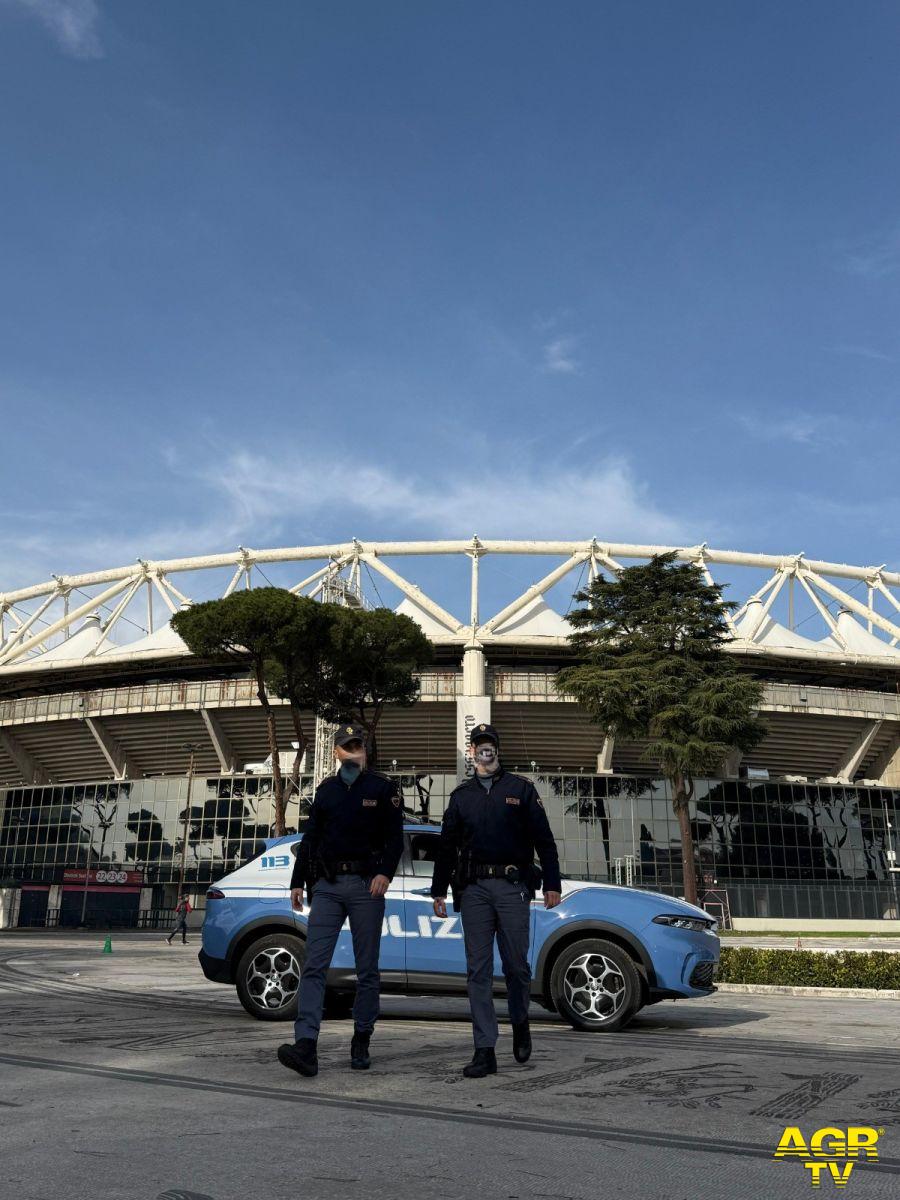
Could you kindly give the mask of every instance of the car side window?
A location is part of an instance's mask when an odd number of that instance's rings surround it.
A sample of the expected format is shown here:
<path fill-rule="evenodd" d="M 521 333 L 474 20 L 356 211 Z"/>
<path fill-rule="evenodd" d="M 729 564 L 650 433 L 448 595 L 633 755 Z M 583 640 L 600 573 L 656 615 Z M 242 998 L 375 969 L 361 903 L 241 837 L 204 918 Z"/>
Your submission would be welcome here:
<path fill-rule="evenodd" d="M 411 864 L 411 873 L 415 876 L 432 877 L 439 838 L 436 834 L 414 833 L 409 836 L 409 849 Z"/>

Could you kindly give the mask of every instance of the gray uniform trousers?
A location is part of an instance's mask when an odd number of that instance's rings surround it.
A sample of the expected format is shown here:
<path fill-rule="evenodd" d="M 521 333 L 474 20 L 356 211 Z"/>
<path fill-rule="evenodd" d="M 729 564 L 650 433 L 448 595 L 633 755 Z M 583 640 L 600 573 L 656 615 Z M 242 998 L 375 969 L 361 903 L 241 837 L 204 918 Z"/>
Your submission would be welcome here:
<path fill-rule="evenodd" d="M 294 1027 L 296 1040 L 303 1038 L 317 1039 L 323 1012 L 327 973 L 343 923 L 349 918 L 357 977 L 357 987 L 353 1010 L 354 1027 L 357 1032 L 371 1033 L 379 1013 L 380 976 L 378 966 L 385 903 L 384 898 L 373 898 L 369 891 L 369 881 L 358 875 L 338 874 L 333 883 L 323 878 L 315 883 L 307 928 L 306 954 L 299 987 L 298 1015 Z"/>
<path fill-rule="evenodd" d="M 528 959 L 530 936 L 530 892 L 521 884 L 511 884 L 507 880 L 485 878 L 469 884 L 463 891 L 460 904 L 467 964 L 467 988 L 472 1016 L 475 1049 L 494 1048 L 498 1037 L 498 1026 L 493 997 L 493 973 L 494 939 L 496 935 L 507 988 L 508 1008 L 511 1021 L 517 1024 L 528 1018 L 531 971 Z"/>

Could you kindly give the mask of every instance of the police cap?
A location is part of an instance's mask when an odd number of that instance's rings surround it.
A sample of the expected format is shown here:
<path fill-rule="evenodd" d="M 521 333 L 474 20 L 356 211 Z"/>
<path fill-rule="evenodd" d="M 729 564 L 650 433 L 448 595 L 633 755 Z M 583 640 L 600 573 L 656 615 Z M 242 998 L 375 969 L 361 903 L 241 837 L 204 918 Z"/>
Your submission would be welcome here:
<path fill-rule="evenodd" d="M 334 745 L 337 747 L 342 747 L 353 741 L 361 741 L 365 746 L 367 739 L 367 734 L 365 728 L 359 724 L 348 723 L 339 726 L 334 735 Z"/>
<path fill-rule="evenodd" d="M 472 728 L 470 735 L 470 744 L 476 744 L 482 741 L 492 741 L 499 747 L 499 737 L 496 730 L 491 724 L 483 723 L 479 723 Z"/>

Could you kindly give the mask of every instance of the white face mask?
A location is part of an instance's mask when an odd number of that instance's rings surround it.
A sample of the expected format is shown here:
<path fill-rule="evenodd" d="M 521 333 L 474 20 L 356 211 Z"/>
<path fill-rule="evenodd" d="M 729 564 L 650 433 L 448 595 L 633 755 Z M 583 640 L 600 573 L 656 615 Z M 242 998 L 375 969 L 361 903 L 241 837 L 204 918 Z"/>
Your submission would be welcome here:
<path fill-rule="evenodd" d="M 483 743 L 474 750 L 474 757 L 476 764 L 490 771 L 498 761 L 497 747 L 492 743 Z"/>

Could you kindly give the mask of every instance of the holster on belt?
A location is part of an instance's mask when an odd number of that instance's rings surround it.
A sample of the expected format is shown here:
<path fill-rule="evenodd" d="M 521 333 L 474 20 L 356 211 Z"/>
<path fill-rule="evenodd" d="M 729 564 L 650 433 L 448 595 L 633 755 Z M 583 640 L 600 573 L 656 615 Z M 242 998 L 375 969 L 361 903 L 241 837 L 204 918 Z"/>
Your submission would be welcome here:
<path fill-rule="evenodd" d="M 471 851 L 464 847 L 458 853 L 456 866 L 451 878 L 451 885 L 453 896 L 453 911 L 459 913 L 462 893 L 467 885 L 473 880 L 473 868 Z"/>
<path fill-rule="evenodd" d="M 310 863 L 310 874 L 307 883 L 307 889 L 311 900 L 316 883 L 324 877 L 328 882 L 334 882 L 335 874 L 330 868 L 327 862 L 319 852 Z"/>

